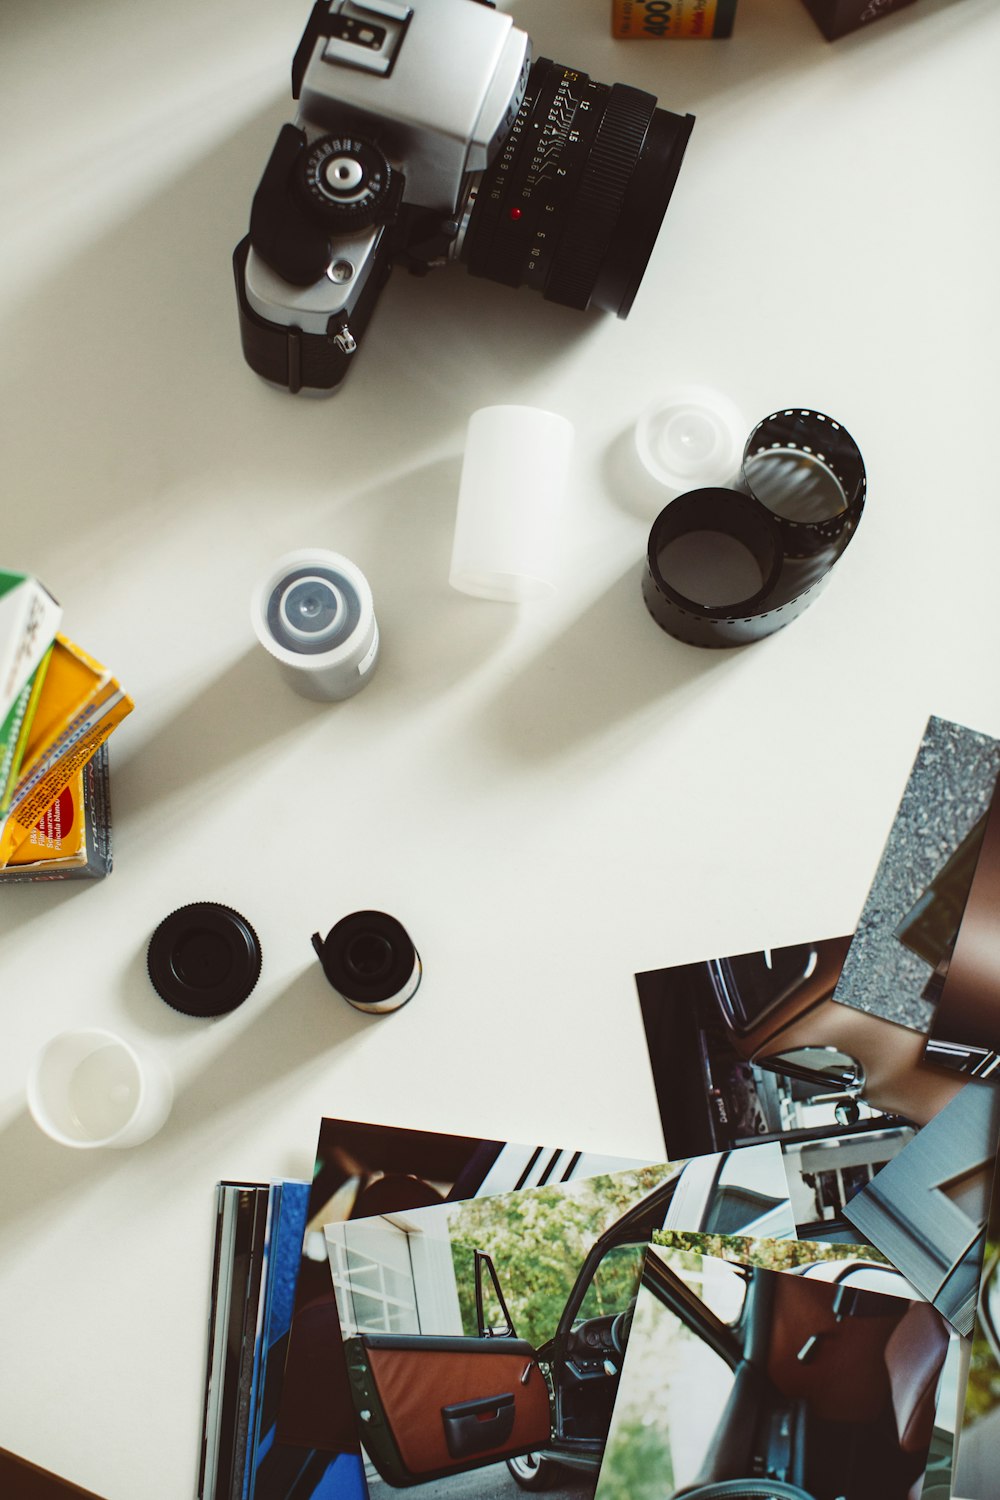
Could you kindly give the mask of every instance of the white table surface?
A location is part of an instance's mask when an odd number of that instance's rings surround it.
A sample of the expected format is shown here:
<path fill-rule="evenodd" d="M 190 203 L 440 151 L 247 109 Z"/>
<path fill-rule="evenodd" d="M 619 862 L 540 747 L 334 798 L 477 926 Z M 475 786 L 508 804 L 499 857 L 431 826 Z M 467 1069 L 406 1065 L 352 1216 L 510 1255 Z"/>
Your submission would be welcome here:
<path fill-rule="evenodd" d="M 422 281 L 395 273 L 345 387 L 329 402 L 294 399 L 257 381 L 241 358 L 229 258 L 278 127 L 289 114 L 288 71 L 307 0 L 6 1 L 0 23 L 3 562 L 38 573 L 63 602 L 65 632 L 116 669 L 137 707 L 111 742 L 116 869 L 103 884 L 4 888 L 0 895 L 0 1442 L 114 1500 L 184 1500 L 195 1488 L 216 1180 L 309 1175 L 322 1113 L 649 1156 L 661 1143 L 632 976 L 636 970 L 848 931 L 856 921 L 928 714 L 1000 735 L 997 466 L 998 8 L 993 0 L 924 0 L 856 36 L 828 45 L 798 0 L 741 0 L 731 42 L 612 42 L 606 0 L 510 0 L 540 53 L 646 89 L 698 120 L 667 220 L 629 321 L 570 311 L 448 269 Z M 634 469 L 629 438 L 635 415 L 662 388 L 689 381 L 718 385 L 754 420 L 791 402 L 830 412 L 855 433 L 869 467 L 869 503 L 860 529 L 821 600 L 788 630 L 743 651 L 698 652 L 659 632 L 639 597 L 641 559 L 657 502 Z M 560 591 L 519 609 L 453 594 L 446 575 L 465 422 L 476 406 L 537 403 L 568 415 L 578 430 Z M 255 580 L 282 551 L 312 543 L 347 553 L 371 579 L 384 650 L 373 684 L 345 706 L 321 706 L 294 695 L 252 639 L 247 606 Z M 157 1047 L 175 1072 L 178 1101 L 162 1134 L 133 1152 L 64 1150 L 38 1133 L 22 1092 L 31 1057 L 54 1031 L 99 1023 Z M 172 1014 L 147 984 L 144 947 L 162 915 L 200 897 L 235 905 L 260 932 L 265 970 L 249 1002 L 213 1026 Z M 426 977 L 412 1006 L 382 1021 L 354 1014 L 327 989 L 308 936 L 367 905 L 399 915 L 422 951 Z"/>

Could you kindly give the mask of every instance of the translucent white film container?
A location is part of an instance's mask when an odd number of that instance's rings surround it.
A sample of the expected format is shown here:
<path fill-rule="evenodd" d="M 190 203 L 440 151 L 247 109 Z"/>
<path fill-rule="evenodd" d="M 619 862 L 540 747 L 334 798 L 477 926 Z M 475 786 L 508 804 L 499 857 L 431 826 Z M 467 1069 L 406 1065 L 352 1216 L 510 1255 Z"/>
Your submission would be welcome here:
<path fill-rule="evenodd" d="M 525 600 L 553 591 L 558 523 L 562 512 L 574 433 L 571 422 L 559 415 L 538 408 L 511 405 L 481 408 L 469 420 L 461 478 L 449 581 L 457 591 L 509 603 Z"/>
<path fill-rule="evenodd" d="M 718 392 L 702 387 L 685 387 L 670 391 L 661 396 L 639 416 L 634 433 L 637 452 L 645 469 L 660 484 L 676 495 L 693 488 L 731 486 L 739 472 L 745 433 L 749 425 L 734 404 Z"/>
<path fill-rule="evenodd" d="M 251 602 L 251 618 L 258 640 L 276 660 L 292 688 L 307 697 L 326 701 L 347 699 L 367 684 L 378 659 L 379 635 L 370 586 L 360 569 L 342 555 L 320 549 L 300 549 L 281 556 L 257 586 Z"/>
<path fill-rule="evenodd" d="M 76 1148 L 129 1147 L 142 1143 L 156 1133 L 168 1118 L 174 1094 L 169 1073 L 155 1053 L 138 1049 L 110 1031 L 94 1028 L 61 1033 L 51 1038 L 35 1059 L 28 1081 L 27 1094 L 30 1113 L 40 1129 L 60 1144 Z"/>

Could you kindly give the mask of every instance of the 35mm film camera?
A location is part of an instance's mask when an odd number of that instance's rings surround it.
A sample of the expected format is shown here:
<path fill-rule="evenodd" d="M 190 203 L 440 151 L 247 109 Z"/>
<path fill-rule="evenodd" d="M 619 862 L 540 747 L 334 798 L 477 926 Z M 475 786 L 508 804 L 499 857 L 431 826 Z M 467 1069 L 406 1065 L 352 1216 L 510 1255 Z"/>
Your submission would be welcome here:
<path fill-rule="evenodd" d="M 300 107 L 294 121 L 282 128 L 253 199 L 249 232 L 233 253 L 244 355 L 258 375 L 291 391 L 332 391 L 346 375 L 394 262 L 419 273 L 457 258 L 470 272 L 513 287 L 532 285 L 548 299 L 580 310 L 593 306 L 627 316 L 669 202 L 694 120 L 659 108 L 652 94 L 621 84 L 603 85 L 577 69 L 532 56 L 529 36 L 484 0 L 318 0 L 292 62 L 292 92 Z"/>

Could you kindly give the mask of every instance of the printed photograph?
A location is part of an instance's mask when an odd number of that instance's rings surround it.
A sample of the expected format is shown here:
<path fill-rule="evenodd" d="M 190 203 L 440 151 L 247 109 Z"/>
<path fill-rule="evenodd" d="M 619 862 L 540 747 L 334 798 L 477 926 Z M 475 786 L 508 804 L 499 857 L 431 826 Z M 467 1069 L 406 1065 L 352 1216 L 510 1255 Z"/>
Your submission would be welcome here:
<path fill-rule="evenodd" d="M 309 1186 L 305 1183 L 286 1181 L 272 1184 L 266 1297 L 258 1331 L 256 1370 L 249 1415 L 244 1493 L 247 1500 L 331 1500 L 366 1500 L 363 1465 L 359 1452 L 335 1454 L 277 1441 L 275 1425 L 278 1401 L 282 1386 L 289 1325 L 309 1197 Z"/>
<path fill-rule="evenodd" d="M 932 1033 L 981 850 L 988 811 L 1000 771 L 1000 741 L 944 719 L 932 718 L 928 723 L 833 997 L 842 1004 L 925 1033 Z M 936 1061 L 970 1074 L 987 1075 L 997 1065 L 992 1045 L 973 1036 L 963 1044 L 929 1049 Z"/>
<path fill-rule="evenodd" d="M 857 1236 L 882 1250 L 922 1295 L 932 1302 L 962 1335 L 971 1335 L 983 1261 L 984 1243 L 1000 1123 L 1000 1091 L 986 1083 L 967 1083 L 949 1104 L 866 1186 L 850 1200 L 844 1211 Z"/>
<path fill-rule="evenodd" d="M 954 1495 L 957 1500 L 995 1500 L 1000 1472 L 1000 1163 L 999 1159 L 994 1175 L 978 1306 L 972 1340 L 966 1389 L 954 1470 Z"/>
<path fill-rule="evenodd" d="M 629 1346 L 596 1493 L 597 1500 L 834 1500 L 916 1500 L 925 1484 L 950 1467 L 951 1433 L 936 1424 L 937 1403 L 952 1336 L 945 1321 L 925 1301 L 911 1301 L 906 1283 L 888 1266 L 868 1260 L 864 1247 L 844 1247 L 844 1260 L 826 1259 L 835 1246 L 752 1246 L 741 1264 L 706 1253 L 701 1238 L 676 1235 L 649 1249 L 631 1322 Z"/>
<path fill-rule="evenodd" d="M 646 1246 L 654 1230 L 682 1228 L 726 1235 L 742 1233 L 779 1239 L 794 1233 L 781 1154 L 775 1144 L 660 1166 L 326 1226 L 325 1235 L 340 1317 L 350 1389 L 365 1452 L 371 1500 L 414 1485 L 427 1500 L 516 1495 L 522 1490 L 593 1496 L 617 1389 Z"/>
<path fill-rule="evenodd" d="M 957 931 L 942 945 L 930 986 L 937 1001 L 926 1048 L 927 1060 L 982 1079 L 991 1079 L 1000 1062 L 1000 848 L 1000 797 L 995 790 L 989 810 L 975 827 L 978 852 Z"/>
<path fill-rule="evenodd" d="M 332 1453 L 358 1454 L 358 1437 L 341 1348 L 340 1326 L 328 1268 L 324 1225 L 540 1185 L 563 1182 L 644 1165 L 636 1161 L 590 1153 L 327 1118 L 321 1122 L 281 1384 L 275 1438 L 280 1444 Z M 333 1487 L 329 1494 L 340 1500 L 340 1491 Z"/>
<path fill-rule="evenodd" d="M 924 1062 L 924 1036 L 884 1018 L 835 1003 L 833 996 L 851 938 L 837 937 L 641 973 L 635 977 L 667 1156 L 678 1158 L 760 1142 L 778 1142 L 784 1153 L 795 1220 L 802 1239 L 854 1239 L 843 1209 L 961 1090 L 963 1081 Z"/>

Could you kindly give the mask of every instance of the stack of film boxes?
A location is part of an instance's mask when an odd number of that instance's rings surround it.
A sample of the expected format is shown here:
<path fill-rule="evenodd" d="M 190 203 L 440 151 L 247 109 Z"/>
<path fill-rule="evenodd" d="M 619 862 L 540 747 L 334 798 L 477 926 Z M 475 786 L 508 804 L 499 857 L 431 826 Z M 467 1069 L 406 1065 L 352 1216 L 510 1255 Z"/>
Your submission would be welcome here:
<path fill-rule="evenodd" d="M 63 610 L 36 579 L 26 574 L 0 570 L 0 882 L 102 877 L 111 870 L 107 738 L 134 705 L 108 670 L 58 632 Z"/>

